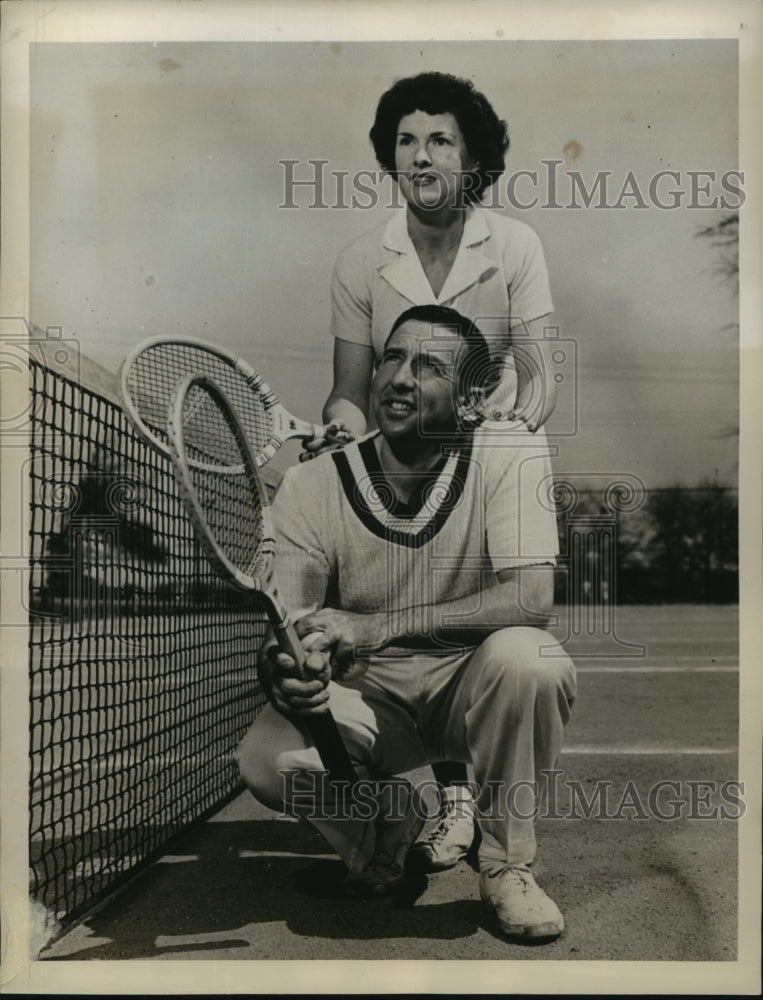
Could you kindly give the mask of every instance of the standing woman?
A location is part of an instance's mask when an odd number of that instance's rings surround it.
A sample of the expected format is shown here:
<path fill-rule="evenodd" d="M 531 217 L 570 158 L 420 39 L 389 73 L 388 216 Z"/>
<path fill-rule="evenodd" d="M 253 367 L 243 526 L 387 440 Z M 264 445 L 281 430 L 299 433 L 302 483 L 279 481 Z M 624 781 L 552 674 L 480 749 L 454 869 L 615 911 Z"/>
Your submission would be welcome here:
<path fill-rule="evenodd" d="M 394 179 L 407 207 L 356 240 L 339 254 L 332 279 L 332 332 L 334 339 L 334 384 L 323 410 L 324 422 L 335 425 L 330 437 L 306 442 L 302 458 L 310 458 L 366 431 L 370 385 L 375 365 L 396 318 L 413 305 L 445 304 L 475 322 L 487 339 L 502 377 L 490 400 L 492 408 L 525 421 L 533 432 L 544 423 L 555 405 L 555 382 L 544 375 L 550 370 L 542 333 L 543 321 L 553 309 L 544 257 L 538 236 L 525 224 L 481 207 L 480 198 L 502 174 L 508 143 L 507 124 L 499 119 L 488 100 L 469 81 L 436 71 L 398 80 L 380 99 L 370 137 L 380 167 Z M 431 869 L 449 868 L 467 853 L 473 837 L 473 809 L 465 769 L 462 764 L 437 764 L 433 773 L 445 788 L 441 822 L 416 849 Z"/>
<path fill-rule="evenodd" d="M 470 82 L 447 74 L 431 72 L 397 81 L 380 99 L 370 137 L 379 164 L 396 182 L 407 207 L 347 246 L 337 258 L 332 283 L 334 354 L 334 385 L 323 409 L 324 422 L 335 421 L 357 436 L 366 430 L 370 381 L 388 333 L 398 316 L 413 305 L 433 304 L 448 305 L 474 321 L 486 336 L 493 352 L 506 360 L 500 403 L 534 430 L 545 422 L 555 405 L 555 382 L 543 376 L 549 368 L 542 332 L 544 320 L 553 309 L 543 251 L 536 233 L 526 224 L 483 208 L 479 199 L 502 175 L 508 143 L 507 125 L 498 118 L 489 102 Z M 515 372 L 511 354 L 512 341 L 519 356 Z M 307 451 L 319 450 L 325 442 L 313 441 Z"/>

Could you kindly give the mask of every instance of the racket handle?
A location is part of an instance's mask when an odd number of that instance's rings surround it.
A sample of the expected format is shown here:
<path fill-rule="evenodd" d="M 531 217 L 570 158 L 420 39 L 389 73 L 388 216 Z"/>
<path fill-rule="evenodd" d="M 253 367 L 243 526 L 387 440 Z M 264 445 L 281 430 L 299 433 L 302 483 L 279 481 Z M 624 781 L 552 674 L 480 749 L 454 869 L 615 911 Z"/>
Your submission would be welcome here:
<path fill-rule="evenodd" d="M 306 720 L 306 727 L 319 753 L 322 762 L 329 773 L 330 781 L 344 790 L 351 791 L 358 779 L 333 715 L 328 711 Z"/>
<path fill-rule="evenodd" d="M 357 776 L 333 716 L 328 709 L 325 713 L 299 720 L 299 724 L 304 726 L 315 745 L 323 764 L 329 773 L 332 783 L 343 783 L 351 788 L 357 780 Z M 307 679 L 303 668 L 306 655 L 292 624 L 288 624 L 274 627 L 274 632 L 281 649 L 294 659 L 302 679 Z"/>

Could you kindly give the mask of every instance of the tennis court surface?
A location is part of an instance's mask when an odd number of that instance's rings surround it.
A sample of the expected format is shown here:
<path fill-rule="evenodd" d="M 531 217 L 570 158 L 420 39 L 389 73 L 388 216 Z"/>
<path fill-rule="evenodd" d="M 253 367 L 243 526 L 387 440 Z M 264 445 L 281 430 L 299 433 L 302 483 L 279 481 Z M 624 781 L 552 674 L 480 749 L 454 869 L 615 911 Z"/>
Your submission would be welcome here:
<path fill-rule="evenodd" d="M 744 811 L 737 754 L 738 694 L 738 624 L 735 606 L 617 608 L 615 623 L 621 654 L 633 651 L 625 642 L 644 646 L 643 655 L 619 655 L 610 638 L 588 639 L 574 650 L 580 690 L 568 731 L 554 806 L 539 821 L 538 880 L 559 903 L 568 924 L 563 937 L 541 948 L 513 944 L 501 939 L 479 897 L 476 872 L 467 860 L 448 872 L 412 879 L 409 892 L 396 901 L 344 900 L 338 891 L 343 868 L 313 829 L 268 811 L 243 792 L 178 841 L 135 880 L 43 951 L 41 960 L 206 959 L 379 959 L 381 943 L 388 958 L 422 960 L 606 960 L 734 962 L 737 958 L 737 849 L 739 818 Z M 429 771 L 420 771 L 413 779 L 429 780 Z"/>

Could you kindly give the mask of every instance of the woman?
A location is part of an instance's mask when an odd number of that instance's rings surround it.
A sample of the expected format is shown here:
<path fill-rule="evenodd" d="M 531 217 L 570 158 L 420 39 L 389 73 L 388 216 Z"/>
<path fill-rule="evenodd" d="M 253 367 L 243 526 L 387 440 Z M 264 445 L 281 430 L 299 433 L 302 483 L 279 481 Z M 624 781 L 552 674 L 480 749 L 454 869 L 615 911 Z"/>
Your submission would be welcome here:
<path fill-rule="evenodd" d="M 524 420 L 533 431 L 543 424 L 555 405 L 555 382 L 543 377 L 549 366 L 541 326 L 553 307 L 542 248 L 536 234 L 525 224 L 482 208 L 478 199 L 501 175 L 508 143 L 507 126 L 470 82 L 445 74 L 431 72 L 400 80 L 380 98 L 370 137 L 380 166 L 395 179 L 407 208 L 351 244 L 338 257 L 332 283 L 334 354 L 334 384 L 323 410 L 324 421 L 356 436 L 365 433 L 368 414 L 368 395 L 373 368 L 395 319 L 411 305 L 446 304 L 478 323 L 495 353 L 506 359 L 502 384 L 495 395 L 497 407 Z M 338 443 L 333 439 L 308 442 L 305 458 Z M 517 364 L 511 357 L 512 340 Z"/>
<path fill-rule="evenodd" d="M 326 438 L 305 442 L 304 460 L 337 446 L 367 430 L 369 390 L 374 367 L 396 318 L 413 305 L 446 304 L 475 322 L 484 333 L 502 369 L 500 384 L 491 397 L 491 408 L 524 420 L 533 432 L 545 422 L 555 403 L 555 383 L 543 377 L 549 367 L 542 332 L 543 318 L 553 310 L 541 242 L 527 225 L 481 208 L 480 198 L 503 172 L 508 139 L 506 123 L 500 120 L 486 98 L 467 81 L 448 74 L 430 72 L 397 81 L 380 99 L 370 137 L 379 164 L 396 182 L 407 207 L 345 248 L 336 262 L 332 284 L 334 355 L 334 384 L 323 410 L 324 423 L 334 425 Z M 436 764 L 435 777 L 444 788 L 442 820 L 416 851 L 431 870 L 452 867 L 469 849 L 473 836 L 473 806 L 465 768 L 460 764 Z"/>

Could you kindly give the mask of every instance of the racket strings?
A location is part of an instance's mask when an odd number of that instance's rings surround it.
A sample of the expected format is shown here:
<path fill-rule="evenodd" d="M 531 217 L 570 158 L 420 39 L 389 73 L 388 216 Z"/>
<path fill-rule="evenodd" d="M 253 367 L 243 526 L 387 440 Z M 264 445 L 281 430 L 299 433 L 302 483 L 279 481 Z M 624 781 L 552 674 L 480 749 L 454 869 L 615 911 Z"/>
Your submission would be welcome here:
<path fill-rule="evenodd" d="M 264 449 L 274 434 L 274 423 L 270 411 L 275 403 L 271 391 L 260 392 L 261 379 L 248 378 L 227 362 L 207 350 L 183 343 L 154 344 L 136 356 L 127 374 L 127 389 L 140 418 L 153 434 L 164 444 L 167 440 L 167 408 L 177 385 L 186 375 L 200 373 L 209 375 L 224 392 L 239 416 L 255 454 Z"/>
<path fill-rule="evenodd" d="M 183 444 L 188 470 L 199 505 L 215 542 L 229 562 L 248 575 L 257 578 L 264 572 L 272 556 L 272 540 L 266 537 L 262 496 L 258 480 L 247 459 L 246 448 L 240 439 L 238 430 L 226 411 L 203 385 L 193 384 L 185 396 L 182 415 Z"/>

